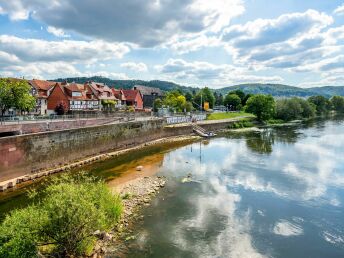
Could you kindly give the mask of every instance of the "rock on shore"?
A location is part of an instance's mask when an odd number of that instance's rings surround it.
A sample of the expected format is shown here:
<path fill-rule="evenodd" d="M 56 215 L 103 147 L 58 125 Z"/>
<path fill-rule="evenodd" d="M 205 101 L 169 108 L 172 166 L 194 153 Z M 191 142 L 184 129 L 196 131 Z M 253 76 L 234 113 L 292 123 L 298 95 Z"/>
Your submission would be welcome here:
<path fill-rule="evenodd" d="M 123 212 L 122 217 L 117 226 L 111 233 L 99 232 L 95 232 L 95 234 L 99 239 L 94 249 L 93 258 L 100 257 L 108 257 L 107 254 L 112 253 L 109 257 L 116 253 L 122 253 L 125 249 L 125 242 L 135 238 L 132 231 L 131 232 L 130 227 L 135 221 L 143 219 L 143 217 L 139 212 L 141 207 L 148 206 L 153 198 L 166 183 L 165 177 L 157 176 L 153 176 L 149 177 L 146 177 L 135 179 L 124 184 L 119 187 L 119 191 L 122 198 L 123 208 Z"/>

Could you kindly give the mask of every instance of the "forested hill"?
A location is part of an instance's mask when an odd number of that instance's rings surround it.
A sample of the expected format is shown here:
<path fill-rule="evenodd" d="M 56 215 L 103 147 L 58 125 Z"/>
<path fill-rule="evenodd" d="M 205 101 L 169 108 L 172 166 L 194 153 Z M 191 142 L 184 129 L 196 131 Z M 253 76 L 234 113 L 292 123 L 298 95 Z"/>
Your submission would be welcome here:
<path fill-rule="evenodd" d="M 344 86 L 330 86 L 307 88 L 301 88 L 287 85 L 277 84 L 267 84 L 252 83 L 248 84 L 243 84 L 216 89 L 216 91 L 224 95 L 233 90 L 242 89 L 245 93 L 264 94 L 270 94 L 276 97 L 290 97 L 294 96 L 303 97 L 308 97 L 314 95 L 322 95 L 328 97 L 335 95 L 339 95 L 344 96 Z M 64 78 L 60 78 L 53 81 L 63 81 L 67 80 L 69 82 L 84 83 L 88 81 L 94 81 L 104 83 L 110 86 L 117 88 L 129 89 L 136 85 L 142 85 L 146 86 L 159 88 L 164 91 L 168 91 L 176 89 L 179 89 L 183 91 L 198 91 L 200 88 L 183 86 L 172 82 L 156 80 L 149 81 L 137 80 L 113 80 L 108 78 L 97 76 L 92 77 L 84 77 Z"/>
<path fill-rule="evenodd" d="M 164 91 L 170 91 L 176 89 L 180 89 L 183 91 L 191 91 L 195 89 L 198 90 L 197 88 L 188 87 L 176 84 L 172 82 L 156 80 L 149 81 L 137 80 L 115 80 L 99 76 L 96 76 L 92 77 L 84 77 L 64 78 L 60 78 L 52 81 L 62 82 L 63 81 L 80 83 L 82 84 L 88 81 L 93 81 L 107 84 L 109 86 L 114 87 L 118 89 L 120 88 L 125 89 L 130 89 L 135 85 L 140 85 L 152 87 L 159 88 Z"/>

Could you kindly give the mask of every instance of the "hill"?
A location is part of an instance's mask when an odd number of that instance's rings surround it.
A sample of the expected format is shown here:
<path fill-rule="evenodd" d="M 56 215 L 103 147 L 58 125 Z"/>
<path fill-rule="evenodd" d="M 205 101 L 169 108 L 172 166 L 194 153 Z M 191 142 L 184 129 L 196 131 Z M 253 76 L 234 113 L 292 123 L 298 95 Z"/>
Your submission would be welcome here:
<path fill-rule="evenodd" d="M 280 84 L 269 84 L 252 83 L 248 84 L 243 84 L 226 87 L 214 90 L 215 91 L 224 95 L 231 91 L 239 89 L 244 91 L 245 93 L 260 94 L 270 94 L 276 97 L 291 97 L 295 96 L 300 97 L 307 97 L 315 95 L 322 95 L 328 97 L 335 95 L 339 95 L 344 96 L 344 86 L 330 86 L 307 88 L 300 88 L 298 87 Z M 170 91 L 175 89 L 179 89 L 185 92 L 188 91 L 198 91 L 200 88 L 193 87 L 189 87 L 181 85 L 172 82 L 157 80 L 148 81 L 138 80 L 114 80 L 107 78 L 99 76 L 95 76 L 93 77 L 82 77 L 64 78 L 60 78 L 53 81 L 59 81 L 59 82 L 67 80 L 69 82 L 84 83 L 88 81 L 95 81 L 103 83 L 116 88 L 131 89 L 135 85 L 142 85 L 146 86 L 159 88 L 164 91 Z"/>
<path fill-rule="evenodd" d="M 115 80 L 99 76 L 95 76 L 91 77 L 81 77 L 63 78 L 59 78 L 52 81 L 61 82 L 63 81 L 80 83 L 82 84 L 88 81 L 94 81 L 107 84 L 107 85 L 112 87 L 125 89 L 129 89 L 133 88 L 134 85 L 140 85 L 158 88 L 164 91 L 170 91 L 176 89 L 180 89 L 183 91 L 191 91 L 195 89 L 198 90 L 197 88 L 188 87 L 176 84 L 176 83 L 166 81 L 154 80 L 150 81 L 136 80 Z"/>

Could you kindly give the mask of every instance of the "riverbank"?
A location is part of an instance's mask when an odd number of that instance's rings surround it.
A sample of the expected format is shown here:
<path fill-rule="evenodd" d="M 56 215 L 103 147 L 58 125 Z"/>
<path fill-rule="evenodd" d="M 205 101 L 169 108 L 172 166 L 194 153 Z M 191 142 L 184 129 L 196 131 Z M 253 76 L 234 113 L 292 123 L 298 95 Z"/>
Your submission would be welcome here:
<path fill-rule="evenodd" d="M 123 214 L 121 219 L 116 228 L 114 228 L 110 233 L 100 232 L 95 232 L 99 239 L 91 256 L 92 258 L 101 257 L 113 257 L 113 255 L 120 257 L 124 256 L 127 249 L 126 242 L 135 238 L 135 234 L 131 229 L 135 222 L 144 219 L 140 212 L 143 207 L 149 206 L 155 195 L 159 193 L 160 189 L 164 187 L 166 182 L 166 178 L 159 176 L 145 176 L 126 182 L 117 186 L 117 189 L 122 198 L 123 208 Z"/>
<path fill-rule="evenodd" d="M 58 173 L 65 172 L 78 168 L 82 168 L 84 166 L 89 165 L 93 163 L 103 161 L 120 156 L 125 155 L 131 152 L 140 150 L 146 147 L 162 144 L 176 143 L 181 142 L 191 142 L 200 139 L 200 137 L 192 135 L 187 135 L 181 136 L 168 137 L 148 142 L 138 145 L 134 147 L 128 148 L 121 150 L 109 152 L 97 155 L 83 159 L 61 166 L 50 169 L 44 170 L 38 173 L 29 174 L 1 182 L 0 183 L 0 191 L 4 191 L 8 189 L 12 189 L 19 185 L 28 185 L 33 182 L 50 175 Z"/>

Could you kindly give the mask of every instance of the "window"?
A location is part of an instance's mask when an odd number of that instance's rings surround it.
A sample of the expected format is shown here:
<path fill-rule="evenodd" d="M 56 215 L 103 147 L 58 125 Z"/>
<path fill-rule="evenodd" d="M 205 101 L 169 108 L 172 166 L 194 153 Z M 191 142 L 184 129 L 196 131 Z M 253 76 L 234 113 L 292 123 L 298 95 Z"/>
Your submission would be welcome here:
<path fill-rule="evenodd" d="M 72 92 L 72 96 L 75 97 L 81 97 L 82 95 L 82 93 L 80 92 Z"/>

